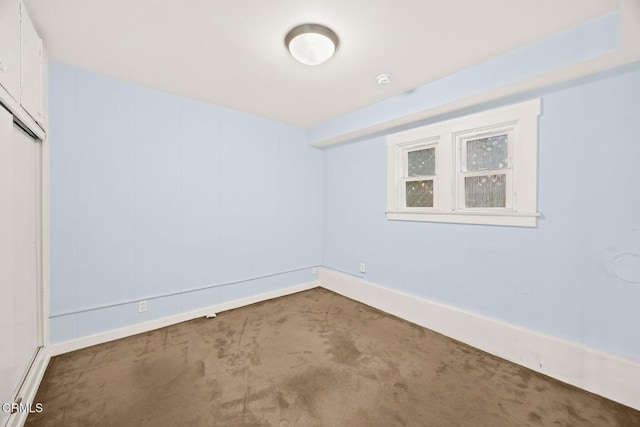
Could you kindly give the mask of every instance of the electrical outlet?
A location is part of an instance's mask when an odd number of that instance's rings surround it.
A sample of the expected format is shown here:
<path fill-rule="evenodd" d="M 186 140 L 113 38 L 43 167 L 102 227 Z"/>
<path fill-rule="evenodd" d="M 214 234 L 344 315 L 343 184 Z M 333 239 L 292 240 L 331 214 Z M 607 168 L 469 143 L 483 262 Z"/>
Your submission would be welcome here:
<path fill-rule="evenodd" d="M 138 302 L 138 311 L 139 313 L 146 312 L 148 309 L 148 304 L 147 300 L 143 300 Z"/>
<path fill-rule="evenodd" d="M 360 263 L 360 267 L 359 269 L 360 273 L 365 274 L 366 272 L 366 268 L 365 263 Z"/>
<path fill-rule="evenodd" d="M 318 270 L 317 267 L 312 267 L 311 270 L 311 275 L 315 276 L 316 275 L 318 274 Z"/>

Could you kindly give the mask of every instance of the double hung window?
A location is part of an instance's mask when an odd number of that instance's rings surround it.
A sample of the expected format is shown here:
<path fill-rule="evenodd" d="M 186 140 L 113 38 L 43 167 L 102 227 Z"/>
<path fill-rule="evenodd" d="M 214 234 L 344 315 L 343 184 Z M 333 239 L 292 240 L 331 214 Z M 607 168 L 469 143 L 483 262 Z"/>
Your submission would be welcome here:
<path fill-rule="evenodd" d="M 388 154 L 387 204 L 387 219 L 402 220 L 522 226 L 536 226 L 537 118 L 540 112 L 540 100 L 535 100 L 417 128 L 391 135 L 387 138 Z"/>

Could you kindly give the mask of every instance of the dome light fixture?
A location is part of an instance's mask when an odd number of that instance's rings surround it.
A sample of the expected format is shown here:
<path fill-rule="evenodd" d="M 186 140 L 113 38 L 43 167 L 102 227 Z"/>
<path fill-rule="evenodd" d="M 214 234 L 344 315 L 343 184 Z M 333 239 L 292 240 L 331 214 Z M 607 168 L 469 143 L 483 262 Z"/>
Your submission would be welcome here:
<path fill-rule="evenodd" d="M 293 57 L 300 62 L 306 65 L 318 65 L 330 59 L 338 48 L 339 41 L 337 35 L 330 29 L 322 25 L 309 23 L 296 26 L 288 32 L 285 38 L 285 44 Z"/>

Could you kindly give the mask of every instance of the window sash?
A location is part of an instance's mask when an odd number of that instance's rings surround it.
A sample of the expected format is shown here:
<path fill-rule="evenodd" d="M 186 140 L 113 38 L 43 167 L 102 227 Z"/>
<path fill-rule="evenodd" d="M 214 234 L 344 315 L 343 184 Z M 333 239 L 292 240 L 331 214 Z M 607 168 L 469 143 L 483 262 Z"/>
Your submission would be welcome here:
<path fill-rule="evenodd" d="M 499 170 L 513 169 L 513 153 L 515 145 L 514 135 L 514 131 L 512 126 L 506 128 L 501 126 L 502 127 L 493 127 L 481 133 L 475 133 L 471 135 L 465 135 L 464 137 L 458 138 L 459 144 L 459 161 L 460 167 L 457 169 L 462 173 L 484 172 L 489 169 L 473 171 L 467 171 L 468 160 L 467 155 L 468 154 L 467 143 L 480 139 L 503 135 L 507 135 L 507 167 Z"/>
<path fill-rule="evenodd" d="M 470 172 L 462 172 L 458 173 L 457 198 L 457 205 L 456 210 L 466 212 L 488 211 L 492 212 L 497 211 L 514 211 L 514 199 L 513 176 L 512 169 L 495 169 L 493 170 L 486 170 Z M 505 175 L 505 207 L 466 207 L 466 182 L 465 178 L 470 177 L 489 176 L 491 175 Z"/>
<path fill-rule="evenodd" d="M 401 205 L 402 209 L 411 210 L 413 211 L 418 210 L 435 210 L 438 206 L 437 202 L 438 192 L 437 186 L 438 180 L 436 175 L 431 175 L 429 176 L 421 176 L 403 177 L 400 181 L 401 193 Z M 433 206 L 429 207 L 411 207 L 407 206 L 407 199 L 406 184 L 410 182 L 415 182 L 417 181 L 433 181 Z"/>
<path fill-rule="evenodd" d="M 400 156 L 402 165 L 401 169 L 402 175 L 398 181 L 398 193 L 400 196 L 400 209 L 412 211 L 423 211 L 434 210 L 438 208 L 438 197 L 439 193 L 438 188 L 439 162 L 439 140 L 431 140 L 428 141 L 422 140 L 409 143 L 398 147 L 401 152 Z M 408 182 L 421 181 L 433 181 L 433 207 L 411 207 L 407 206 L 407 198 L 406 185 Z M 409 153 L 425 149 L 434 149 L 435 167 L 435 175 L 409 176 Z"/>
<path fill-rule="evenodd" d="M 435 165 L 435 175 L 438 175 L 439 160 L 438 143 L 436 142 L 432 142 L 426 143 L 422 141 L 418 142 L 414 142 L 410 145 L 406 145 L 398 148 L 401 150 L 402 168 L 402 178 L 409 178 L 409 153 L 423 150 L 428 149 L 434 149 Z M 410 178 L 415 178 L 415 176 Z"/>

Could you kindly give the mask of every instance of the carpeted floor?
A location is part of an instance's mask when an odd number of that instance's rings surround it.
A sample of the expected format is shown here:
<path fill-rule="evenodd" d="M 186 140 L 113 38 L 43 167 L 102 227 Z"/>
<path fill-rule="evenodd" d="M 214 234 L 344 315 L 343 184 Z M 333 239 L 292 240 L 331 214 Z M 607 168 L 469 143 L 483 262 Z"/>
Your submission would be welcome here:
<path fill-rule="evenodd" d="M 55 357 L 51 361 L 35 401 L 43 403 L 44 413 L 29 415 L 27 426 L 329 426 L 492 426 L 640 426 L 640 412 L 559 382 L 323 289 L 313 290 L 222 313 L 215 319 L 199 319 Z"/>

